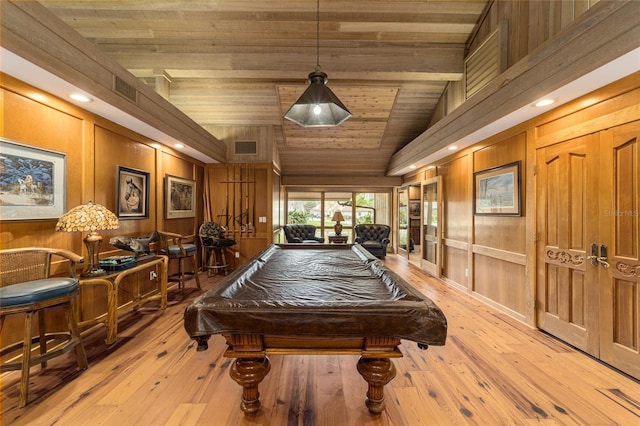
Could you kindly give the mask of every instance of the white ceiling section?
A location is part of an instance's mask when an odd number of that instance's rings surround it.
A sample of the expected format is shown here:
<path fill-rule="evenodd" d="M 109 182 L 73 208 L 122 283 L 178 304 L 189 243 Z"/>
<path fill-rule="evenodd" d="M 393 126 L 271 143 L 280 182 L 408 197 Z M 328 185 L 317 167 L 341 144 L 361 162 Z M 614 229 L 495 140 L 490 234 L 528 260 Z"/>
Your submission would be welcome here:
<path fill-rule="evenodd" d="M 151 139 L 173 148 L 175 144 L 183 142 L 168 135 L 113 106 L 103 101 L 91 93 L 76 87 L 71 83 L 62 79 L 24 59 L 16 54 L 0 46 L 0 71 L 12 76 L 48 93 L 116 123 Z M 186 145 L 180 151 L 194 158 L 206 163 L 217 163 L 216 160 Z M 91 102 L 80 102 L 68 97 L 73 93 L 84 93 L 90 98 Z"/>

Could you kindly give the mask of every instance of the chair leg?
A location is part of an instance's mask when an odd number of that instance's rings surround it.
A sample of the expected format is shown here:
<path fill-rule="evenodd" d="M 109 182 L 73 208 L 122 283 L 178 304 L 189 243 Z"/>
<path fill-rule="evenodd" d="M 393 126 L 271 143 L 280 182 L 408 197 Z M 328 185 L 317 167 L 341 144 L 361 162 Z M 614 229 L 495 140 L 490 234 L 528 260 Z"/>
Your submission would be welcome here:
<path fill-rule="evenodd" d="M 30 370 L 32 338 L 32 321 L 33 311 L 28 311 L 25 316 L 24 329 L 24 339 L 21 376 L 19 409 L 26 406 L 28 397 L 28 390 Z"/>
<path fill-rule="evenodd" d="M 195 254 L 191 255 L 191 259 L 193 270 L 194 277 L 197 285 L 198 290 L 201 290 L 201 288 L 198 271 L 197 266 L 197 259 Z"/>
<path fill-rule="evenodd" d="M 219 265 L 221 264 L 218 258 L 220 249 L 216 248 L 212 248 L 213 258 L 212 267 L 212 275 L 217 275 L 218 273 Z"/>
<path fill-rule="evenodd" d="M 211 267 L 215 266 L 215 250 L 212 248 L 208 248 L 206 249 L 207 253 L 207 257 L 205 270 L 206 268 L 207 272 L 207 276 L 210 277 L 213 275 L 213 268 Z"/>
<path fill-rule="evenodd" d="M 216 247 L 212 247 L 208 250 L 210 250 L 209 264 L 208 273 L 207 277 L 212 277 L 213 275 L 217 275 L 218 270 L 220 269 L 223 264 L 221 259 L 217 258 L 220 256 L 220 252 L 224 249 Z"/>
<path fill-rule="evenodd" d="M 70 340 L 77 340 L 74 348 L 76 355 L 79 370 L 83 370 L 88 368 L 88 363 L 86 354 L 78 327 L 77 322 L 75 311 L 71 302 L 69 302 L 64 304 L 64 308 L 65 314 L 70 332 Z"/>
<path fill-rule="evenodd" d="M 220 253 L 221 251 L 221 255 L 222 265 L 224 265 L 223 272 L 224 270 L 224 275 L 228 275 L 228 265 L 226 261 L 226 256 L 225 251 L 226 253 L 226 248 L 221 248 Z"/>
<path fill-rule="evenodd" d="M 46 345 L 46 324 L 45 311 L 41 310 L 37 312 L 39 327 L 39 340 L 40 354 L 45 354 L 47 350 Z M 41 368 L 45 369 L 47 365 L 47 361 L 42 361 L 41 364 Z"/>
<path fill-rule="evenodd" d="M 184 262 L 184 258 L 180 256 L 179 261 L 179 266 L 178 277 L 179 287 L 184 293 L 185 287 L 185 283 Z"/>

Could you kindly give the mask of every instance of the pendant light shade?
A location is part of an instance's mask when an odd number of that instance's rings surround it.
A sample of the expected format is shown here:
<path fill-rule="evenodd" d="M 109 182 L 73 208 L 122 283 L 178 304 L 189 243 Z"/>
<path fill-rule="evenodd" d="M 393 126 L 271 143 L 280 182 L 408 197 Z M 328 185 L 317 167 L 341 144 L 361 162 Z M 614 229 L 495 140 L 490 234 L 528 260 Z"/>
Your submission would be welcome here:
<path fill-rule="evenodd" d="M 351 114 L 348 110 L 326 84 L 327 76 L 324 72 L 319 71 L 315 71 L 309 74 L 309 80 L 310 84 L 305 91 L 300 97 L 290 108 L 285 115 L 285 118 L 303 127 L 314 127 L 335 126 L 339 125 L 349 118 Z"/>
<path fill-rule="evenodd" d="M 283 117 L 303 127 L 328 127 L 340 125 L 352 115 L 344 105 L 330 89 L 326 84 L 328 75 L 320 70 L 319 59 L 319 0 L 317 2 L 317 32 L 316 67 L 315 71 L 310 73 L 308 77 L 310 84 L 297 101 L 290 108 Z"/>

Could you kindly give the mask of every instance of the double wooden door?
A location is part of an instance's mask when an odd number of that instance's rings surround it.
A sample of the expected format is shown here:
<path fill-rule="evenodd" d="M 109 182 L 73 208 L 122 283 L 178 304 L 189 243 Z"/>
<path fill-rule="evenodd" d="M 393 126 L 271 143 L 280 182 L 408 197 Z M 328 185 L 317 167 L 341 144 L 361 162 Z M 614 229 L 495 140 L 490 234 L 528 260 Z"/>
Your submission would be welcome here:
<path fill-rule="evenodd" d="M 640 379 L 640 121 L 541 148 L 537 152 L 536 194 L 537 252 L 537 323 L 540 328 L 631 375 Z"/>

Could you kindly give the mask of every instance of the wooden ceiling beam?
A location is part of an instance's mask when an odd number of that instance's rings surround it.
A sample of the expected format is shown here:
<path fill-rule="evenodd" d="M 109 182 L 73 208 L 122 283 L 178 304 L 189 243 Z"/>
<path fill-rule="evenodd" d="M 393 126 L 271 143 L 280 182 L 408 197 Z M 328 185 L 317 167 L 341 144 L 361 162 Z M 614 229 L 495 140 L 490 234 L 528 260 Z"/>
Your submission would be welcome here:
<path fill-rule="evenodd" d="M 306 83 L 308 74 L 313 70 L 313 64 L 309 63 L 306 67 L 302 67 L 298 70 L 227 70 L 175 69 L 169 68 L 165 71 L 171 76 L 172 80 L 180 79 L 209 80 L 206 84 L 225 84 L 224 81 L 241 81 L 250 80 L 254 82 L 261 82 L 284 83 L 299 82 Z M 327 65 L 321 68 L 328 74 L 330 86 L 336 83 L 351 84 L 356 81 L 358 85 L 374 82 L 382 82 L 386 84 L 403 83 L 421 83 L 430 84 L 437 82 L 460 81 L 463 75 L 462 71 L 449 73 L 441 72 L 399 72 L 375 72 L 359 70 L 349 71 L 332 71 Z M 140 77 L 150 77 L 152 68 L 130 69 L 134 75 Z M 429 89 L 426 85 L 423 89 Z"/>

